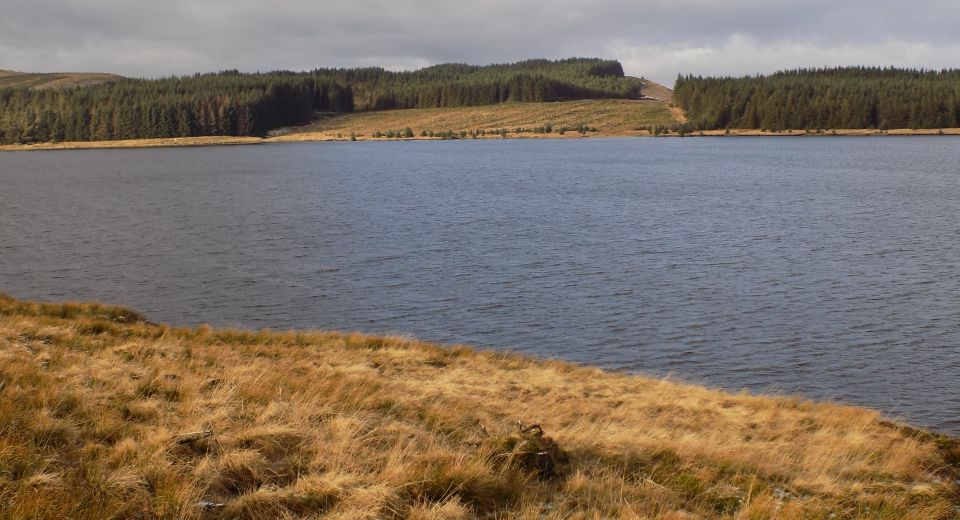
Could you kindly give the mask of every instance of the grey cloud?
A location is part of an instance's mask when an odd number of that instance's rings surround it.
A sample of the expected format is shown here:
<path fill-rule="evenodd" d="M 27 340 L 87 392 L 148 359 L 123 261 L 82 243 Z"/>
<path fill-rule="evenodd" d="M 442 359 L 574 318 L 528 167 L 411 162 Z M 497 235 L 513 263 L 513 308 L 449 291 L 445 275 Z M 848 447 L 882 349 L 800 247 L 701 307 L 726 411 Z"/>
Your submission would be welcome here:
<path fill-rule="evenodd" d="M 929 67 L 952 66 L 960 38 L 952 26 L 960 16 L 960 4 L 948 1 L 920 0 L 907 4 L 890 0 L 859 1 L 695 0 L 555 0 L 548 2 L 493 0 L 467 3 L 431 0 L 354 1 L 264 0 L 149 1 L 137 0 L 36 0 L 32 2 L 0 0 L 0 68 L 34 71 L 89 70 L 148 77 L 232 68 L 244 70 L 303 69 L 325 66 L 383 65 L 394 69 L 451 61 L 475 63 L 503 62 L 533 57 L 601 56 L 621 59 L 630 73 L 669 83 L 677 73 L 755 73 L 790 67 L 861 63 Z"/>

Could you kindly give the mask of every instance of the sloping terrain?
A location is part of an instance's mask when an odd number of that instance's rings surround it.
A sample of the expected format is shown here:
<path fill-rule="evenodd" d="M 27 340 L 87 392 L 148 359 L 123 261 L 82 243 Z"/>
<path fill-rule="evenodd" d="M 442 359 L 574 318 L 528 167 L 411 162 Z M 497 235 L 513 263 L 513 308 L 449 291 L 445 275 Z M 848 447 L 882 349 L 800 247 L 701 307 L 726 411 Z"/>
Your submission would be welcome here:
<path fill-rule="evenodd" d="M 304 126 L 289 128 L 274 140 L 289 141 L 349 138 L 352 134 L 361 139 L 374 137 L 376 133 L 401 132 L 410 127 L 413 138 L 428 137 L 422 135 L 424 131 L 435 134 L 483 131 L 483 137 L 503 137 L 496 131 L 507 130 L 507 137 L 573 137 L 581 135 L 576 129 L 580 127 L 588 127 L 585 136 L 618 136 L 649 135 L 649 127 L 675 124 L 676 120 L 665 103 L 656 101 L 610 100 L 585 100 L 578 101 L 535 103 L 507 103 L 489 106 L 424 109 L 412 109 L 330 114 Z"/>
<path fill-rule="evenodd" d="M 12 71 L 0 70 L 0 88 L 12 87 L 16 88 L 27 87 L 34 89 L 63 88 L 79 86 L 89 86 L 122 79 L 122 76 L 104 73 L 24 73 Z"/>
<path fill-rule="evenodd" d="M 0 298 L 0 518 L 126 519 L 131 518 L 364 518 L 455 519 L 480 518 L 847 519 L 932 520 L 956 518 L 956 464 L 960 457 L 955 440 L 897 426 L 871 410 L 790 398 L 731 394 L 668 381 L 460 347 L 442 347 L 402 338 L 305 331 L 280 332 L 173 328 L 146 322 L 142 316 L 122 308 L 90 304 L 38 304 Z"/>
<path fill-rule="evenodd" d="M 665 86 L 646 79 L 641 79 L 643 96 L 646 98 L 651 98 L 668 104 L 673 102 L 673 90 Z"/>

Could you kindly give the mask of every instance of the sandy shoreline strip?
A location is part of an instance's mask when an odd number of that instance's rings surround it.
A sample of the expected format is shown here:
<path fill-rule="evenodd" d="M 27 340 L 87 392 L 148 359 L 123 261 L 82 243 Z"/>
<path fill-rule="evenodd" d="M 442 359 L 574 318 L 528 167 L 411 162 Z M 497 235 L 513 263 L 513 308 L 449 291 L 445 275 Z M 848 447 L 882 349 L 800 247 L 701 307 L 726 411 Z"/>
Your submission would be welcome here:
<path fill-rule="evenodd" d="M 53 142 L 29 144 L 0 145 L 0 151 L 28 151 L 176 147 L 242 145 L 289 142 L 351 141 L 341 132 L 322 131 L 318 132 L 297 132 L 269 138 L 226 136 L 213 136 L 77 142 Z M 775 132 L 752 129 L 711 130 L 692 132 L 684 137 L 821 137 L 844 136 L 880 137 L 893 136 L 960 136 L 960 127 L 939 129 L 896 129 L 883 131 L 871 129 L 850 129 L 826 130 L 821 133 L 798 130 Z M 479 139 L 571 139 L 605 137 L 655 137 L 646 131 L 628 131 L 608 132 L 602 130 L 582 136 L 576 132 L 542 134 L 524 133 L 511 133 L 504 137 L 497 135 L 478 136 Z M 441 140 L 436 137 L 388 138 L 376 138 L 365 135 L 357 135 L 356 141 Z M 679 137 L 675 132 L 657 137 Z"/>

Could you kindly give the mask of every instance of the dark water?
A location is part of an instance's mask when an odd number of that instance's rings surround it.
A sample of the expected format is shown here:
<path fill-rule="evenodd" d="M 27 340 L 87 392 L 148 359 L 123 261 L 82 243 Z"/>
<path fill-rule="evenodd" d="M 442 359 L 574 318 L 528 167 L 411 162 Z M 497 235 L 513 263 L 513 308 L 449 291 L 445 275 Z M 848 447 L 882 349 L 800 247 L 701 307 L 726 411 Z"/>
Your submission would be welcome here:
<path fill-rule="evenodd" d="M 102 300 L 132 306 L 160 322 L 282 328 L 325 328 L 402 333 L 425 339 L 496 347 L 684 379 L 730 389 L 773 390 L 872 406 L 921 425 L 960 433 L 960 141 L 949 138 L 876 138 L 702 139 L 328 143 L 186 149 L 0 153 L 0 290 L 21 298 Z"/>

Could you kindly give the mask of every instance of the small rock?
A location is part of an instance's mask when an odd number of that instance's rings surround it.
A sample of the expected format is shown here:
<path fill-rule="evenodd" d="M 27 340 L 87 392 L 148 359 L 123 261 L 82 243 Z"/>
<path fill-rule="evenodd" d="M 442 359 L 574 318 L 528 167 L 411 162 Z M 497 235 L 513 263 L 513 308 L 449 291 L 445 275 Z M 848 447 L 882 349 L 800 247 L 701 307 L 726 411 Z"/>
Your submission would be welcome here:
<path fill-rule="evenodd" d="M 211 510 L 223 508 L 227 504 L 221 503 L 217 503 L 205 500 L 202 500 L 197 503 L 197 507 L 204 510 Z"/>

